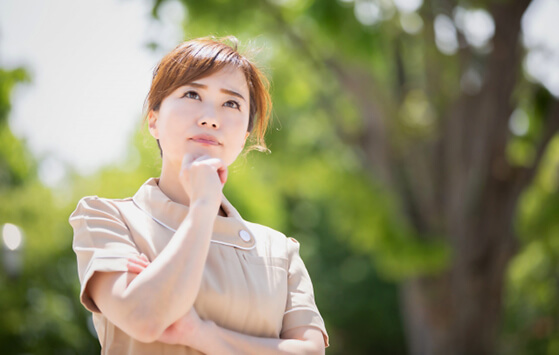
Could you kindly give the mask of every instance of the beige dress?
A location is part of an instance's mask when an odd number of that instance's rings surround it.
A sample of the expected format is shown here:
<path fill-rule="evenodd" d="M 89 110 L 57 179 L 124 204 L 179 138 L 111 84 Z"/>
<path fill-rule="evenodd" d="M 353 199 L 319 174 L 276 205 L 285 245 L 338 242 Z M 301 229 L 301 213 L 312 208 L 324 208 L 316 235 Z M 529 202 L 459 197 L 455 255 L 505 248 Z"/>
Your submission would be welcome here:
<path fill-rule="evenodd" d="M 321 316 L 315 304 L 312 283 L 299 254 L 299 243 L 268 227 L 244 221 L 227 200 L 223 199 L 222 206 L 228 217 L 217 216 L 200 290 L 194 306 L 201 318 L 214 321 L 219 326 L 245 334 L 261 337 L 278 338 L 285 331 L 302 326 L 312 326 L 321 330 L 328 346 L 328 336 Z M 112 324 L 99 310 L 85 288 L 95 272 L 126 272 L 127 257 L 144 253 L 152 261 L 162 251 L 188 212 L 188 207 L 171 201 L 159 188 L 155 178 L 147 181 L 132 198 L 115 200 L 96 197 L 84 197 L 70 217 L 70 223 L 74 230 L 73 248 L 77 256 L 79 277 L 81 285 L 81 302 L 93 315 L 94 324 L 102 347 L 102 354 L 199 354 L 195 350 L 187 347 L 156 342 L 147 344 L 137 341 Z"/>

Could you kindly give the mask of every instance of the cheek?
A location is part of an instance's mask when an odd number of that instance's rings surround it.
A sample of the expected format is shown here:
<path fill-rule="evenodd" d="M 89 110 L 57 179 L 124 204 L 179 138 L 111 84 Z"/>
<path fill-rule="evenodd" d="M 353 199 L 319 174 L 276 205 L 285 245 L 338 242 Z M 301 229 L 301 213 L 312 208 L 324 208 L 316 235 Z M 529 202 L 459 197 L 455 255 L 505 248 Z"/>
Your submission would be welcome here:
<path fill-rule="evenodd" d="M 239 125 L 242 129 L 245 135 L 248 130 L 249 121 L 249 117 L 247 113 L 246 115 L 244 115 L 240 118 L 240 122 Z"/>
<path fill-rule="evenodd" d="M 240 142 L 244 141 L 247 133 L 248 127 L 248 117 L 235 117 L 226 121 L 230 126 L 228 130 L 231 134 L 232 138 L 236 141 Z"/>
<path fill-rule="evenodd" d="M 180 130 L 192 123 L 192 119 L 195 115 L 195 112 L 191 109 L 187 107 L 176 106 L 174 107 L 169 107 L 166 112 L 162 112 L 162 116 L 165 118 L 162 123 L 166 132 L 169 134 L 179 134 Z"/>

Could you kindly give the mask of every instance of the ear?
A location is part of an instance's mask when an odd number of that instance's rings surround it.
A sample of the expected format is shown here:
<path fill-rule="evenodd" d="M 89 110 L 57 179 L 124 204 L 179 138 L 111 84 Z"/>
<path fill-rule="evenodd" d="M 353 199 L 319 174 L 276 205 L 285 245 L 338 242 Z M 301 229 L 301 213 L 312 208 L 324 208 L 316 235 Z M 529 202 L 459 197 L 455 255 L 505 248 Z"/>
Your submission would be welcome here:
<path fill-rule="evenodd" d="M 158 112 L 151 110 L 148 115 L 148 128 L 150 132 L 150 133 L 155 139 L 159 139 L 158 132 L 157 124 L 158 122 Z"/>

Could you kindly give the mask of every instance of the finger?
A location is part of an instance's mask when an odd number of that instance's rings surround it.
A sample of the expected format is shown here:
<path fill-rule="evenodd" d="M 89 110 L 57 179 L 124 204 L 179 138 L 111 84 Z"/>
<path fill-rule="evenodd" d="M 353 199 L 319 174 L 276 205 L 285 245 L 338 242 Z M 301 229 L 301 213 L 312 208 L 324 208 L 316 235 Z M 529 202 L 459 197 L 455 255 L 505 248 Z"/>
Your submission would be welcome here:
<path fill-rule="evenodd" d="M 196 155 L 198 154 L 185 153 L 182 160 L 181 167 L 183 169 L 189 170 L 192 165 L 196 163 L 205 161 L 211 159 L 211 157 L 207 155 Z"/>
<path fill-rule="evenodd" d="M 146 268 L 149 264 L 150 263 L 143 260 L 136 260 L 132 262 L 132 263 L 141 267 Z"/>
<path fill-rule="evenodd" d="M 193 159 L 193 162 L 200 162 L 215 159 L 210 156 L 206 154 L 202 154 L 204 155 L 200 155 L 196 156 L 192 155 Z"/>
<path fill-rule="evenodd" d="M 217 170 L 217 172 L 219 176 L 220 180 L 223 185 L 226 183 L 228 175 L 228 170 L 225 166 L 225 168 L 221 168 Z"/>
<path fill-rule="evenodd" d="M 137 262 L 146 263 L 144 262 L 149 262 L 149 260 L 144 254 L 140 254 L 138 255 L 133 255 L 128 257 L 128 260 L 132 260 Z"/>
<path fill-rule="evenodd" d="M 195 160 L 192 164 L 192 165 L 203 166 L 208 166 L 213 167 L 217 172 L 219 169 L 223 169 L 227 167 L 226 166 L 221 159 L 217 158 L 207 157 L 209 156 L 204 156 Z"/>
<path fill-rule="evenodd" d="M 144 268 L 148 266 L 150 262 L 143 259 L 142 260 L 140 256 L 135 256 L 133 257 L 129 257 L 128 259 L 128 263 L 129 263 L 144 267 Z"/>
<path fill-rule="evenodd" d="M 208 166 L 214 167 L 217 171 L 217 169 L 221 164 L 219 159 L 211 157 L 207 155 L 197 155 L 186 153 L 183 158 L 181 165 L 181 174 L 186 173 L 191 170 L 193 166 Z"/>
<path fill-rule="evenodd" d="M 127 265 L 127 269 L 129 272 L 138 274 L 142 272 L 145 268 L 142 267 L 132 263 L 128 263 Z"/>

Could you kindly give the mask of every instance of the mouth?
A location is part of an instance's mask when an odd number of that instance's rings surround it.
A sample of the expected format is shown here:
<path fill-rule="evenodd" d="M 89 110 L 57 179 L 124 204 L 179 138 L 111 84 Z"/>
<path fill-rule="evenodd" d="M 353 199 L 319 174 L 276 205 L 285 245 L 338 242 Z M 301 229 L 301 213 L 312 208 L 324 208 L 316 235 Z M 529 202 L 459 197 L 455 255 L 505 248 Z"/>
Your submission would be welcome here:
<path fill-rule="evenodd" d="M 189 138 L 189 140 L 194 142 L 197 143 L 205 145 L 217 146 L 221 144 L 216 137 L 209 135 L 203 134 L 201 135 L 197 135 Z"/>

